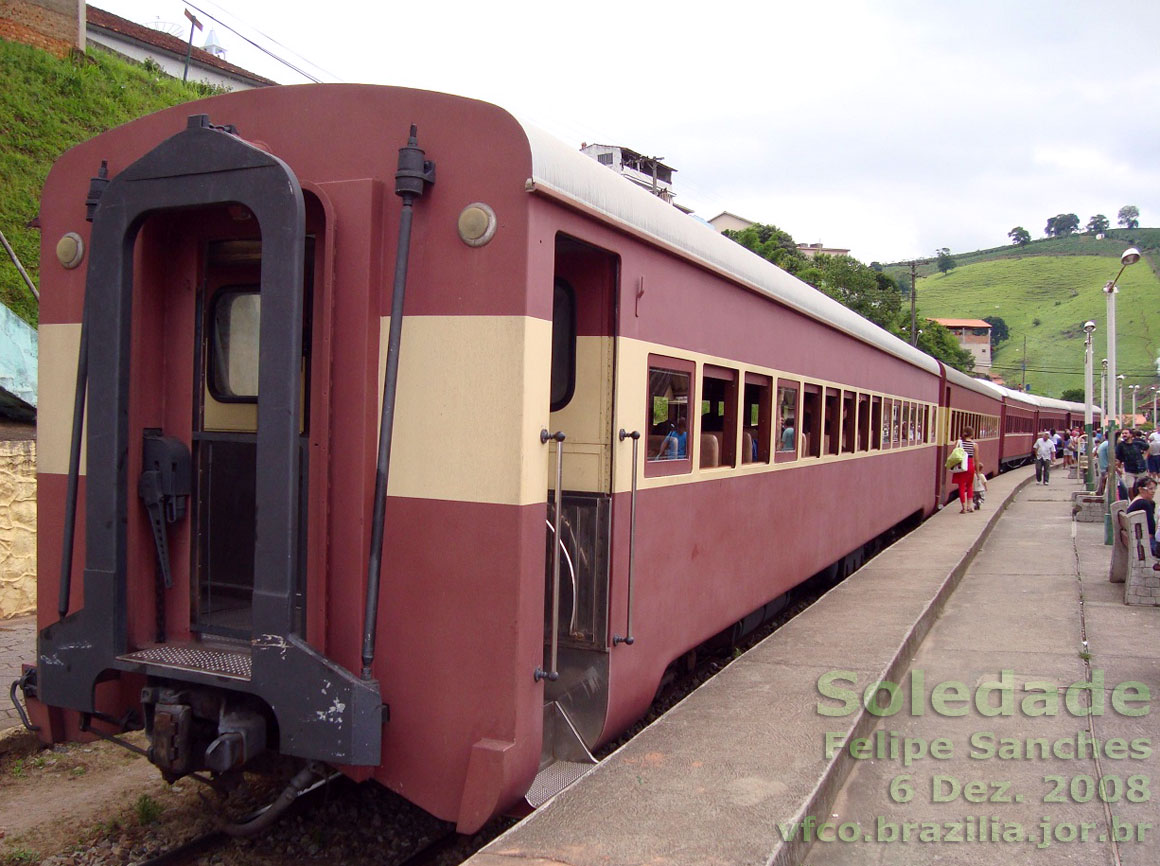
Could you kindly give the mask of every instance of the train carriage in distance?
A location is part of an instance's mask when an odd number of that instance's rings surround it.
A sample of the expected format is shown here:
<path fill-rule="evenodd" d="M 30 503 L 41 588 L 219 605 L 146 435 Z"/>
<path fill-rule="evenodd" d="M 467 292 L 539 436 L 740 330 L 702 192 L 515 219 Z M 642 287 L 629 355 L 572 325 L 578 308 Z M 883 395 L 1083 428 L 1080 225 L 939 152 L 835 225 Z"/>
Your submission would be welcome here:
<path fill-rule="evenodd" d="M 824 569 L 856 566 L 866 545 L 901 522 L 931 514 L 947 494 L 944 461 L 954 424 L 978 426 L 985 461 L 999 465 L 1001 399 L 585 157 L 489 104 L 389 86 L 322 85 L 247 91 L 170 109 L 108 132 L 65 153 L 48 176 L 42 201 L 38 664 L 25 694 L 45 742 L 145 727 L 161 772 L 229 774 L 275 757 L 334 765 L 355 779 L 375 779 L 467 833 L 528 797 L 535 803 L 646 710 L 669 665 L 709 638 L 767 612 L 793 586 Z M 375 479 L 386 482 L 380 522 Z M 402 316 L 391 309 L 405 278 Z"/>

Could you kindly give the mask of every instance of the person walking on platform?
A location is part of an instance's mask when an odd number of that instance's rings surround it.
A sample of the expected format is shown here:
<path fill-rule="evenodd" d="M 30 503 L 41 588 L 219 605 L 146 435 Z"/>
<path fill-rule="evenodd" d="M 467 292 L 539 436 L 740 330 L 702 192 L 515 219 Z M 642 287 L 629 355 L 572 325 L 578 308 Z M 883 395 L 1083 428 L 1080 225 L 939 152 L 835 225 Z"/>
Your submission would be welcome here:
<path fill-rule="evenodd" d="M 984 499 L 987 488 L 987 482 L 984 468 L 981 462 L 976 460 L 975 474 L 973 482 L 973 502 L 975 511 L 979 510 Z"/>
<path fill-rule="evenodd" d="M 1048 485 L 1051 463 L 1055 456 L 1055 446 L 1047 431 L 1042 431 L 1034 447 L 1034 452 L 1036 463 L 1036 482 Z"/>
<path fill-rule="evenodd" d="M 1098 443 L 1096 450 L 1097 466 L 1099 473 L 1099 481 L 1096 496 L 1103 496 L 1107 481 L 1109 462 L 1109 441 L 1106 437 L 1102 437 L 1097 433 Z"/>
<path fill-rule="evenodd" d="M 1145 455 L 1148 447 L 1142 442 L 1136 439 L 1134 430 L 1127 429 L 1122 432 L 1121 438 L 1115 449 L 1115 458 L 1123 467 L 1125 485 L 1132 489 L 1137 478 L 1147 473 Z"/>
<path fill-rule="evenodd" d="M 952 482 L 958 485 L 961 505 L 961 513 L 968 513 L 972 511 L 970 503 L 972 498 L 975 472 L 975 444 L 972 438 L 975 431 L 970 427 L 964 427 L 960 438 L 957 444 L 966 454 L 966 458 L 960 469 L 952 474 Z"/>

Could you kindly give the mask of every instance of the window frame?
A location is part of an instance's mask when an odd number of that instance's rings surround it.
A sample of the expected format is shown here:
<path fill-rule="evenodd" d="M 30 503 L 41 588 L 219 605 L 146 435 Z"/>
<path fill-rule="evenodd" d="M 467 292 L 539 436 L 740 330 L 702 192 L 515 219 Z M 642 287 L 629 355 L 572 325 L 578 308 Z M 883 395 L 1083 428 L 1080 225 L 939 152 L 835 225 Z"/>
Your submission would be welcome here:
<path fill-rule="evenodd" d="M 746 424 L 749 420 L 747 409 L 756 404 L 758 413 L 758 422 L 756 427 L 757 447 L 757 455 L 748 461 L 742 456 L 742 465 L 766 465 L 772 462 L 770 458 L 772 450 L 771 437 L 772 426 L 773 376 L 751 372 L 745 372 L 743 379 L 741 400 L 742 422 L 741 428 L 742 434 L 741 445 L 744 449 L 744 430 L 753 428 Z M 750 386 L 763 390 L 754 404 L 748 401 L 747 392 Z"/>
<path fill-rule="evenodd" d="M 724 405 L 720 414 L 723 421 L 721 453 L 719 463 L 713 467 L 702 467 L 700 461 L 702 456 L 698 453 L 697 460 L 698 468 L 711 469 L 736 468 L 738 464 L 739 414 L 740 409 L 739 404 L 738 385 L 740 378 L 740 371 L 735 368 L 704 362 L 701 366 L 701 392 L 698 404 L 705 401 L 708 389 L 705 380 L 725 383 Z M 699 415 L 697 429 L 697 440 L 699 453 L 701 439 L 705 433 Z M 711 404 L 709 414 L 713 413 Z"/>
<path fill-rule="evenodd" d="M 802 434 L 801 424 L 802 412 L 803 384 L 797 380 L 777 378 L 776 382 L 778 419 L 776 432 L 777 444 L 774 448 L 774 463 L 786 463 L 798 461 Z M 793 447 L 789 450 L 781 450 L 780 446 L 784 430 L 781 413 L 782 400 L 781 396 L 784 391 L 793 391 Z"/>
<path fill-rule="evenodd" d="M 660 477 L 691 473 L 693 468 L 693 444 L 696 440 L 696 435 L 692 407 L 696 405 L 696 363 L 690 360 L 650 353 L 647 357 L 645 387 L 646 398 L 645 437 L 646 445 L 644 467 L 644 477 Z M 648 445 L 653 428 L 653 414 L 651 382 L 651 373 L 655 371 L 688 376 L 689 390 L 686 413 L 686 457 L 661 460 L 652 457 L 652 450 Z"/>

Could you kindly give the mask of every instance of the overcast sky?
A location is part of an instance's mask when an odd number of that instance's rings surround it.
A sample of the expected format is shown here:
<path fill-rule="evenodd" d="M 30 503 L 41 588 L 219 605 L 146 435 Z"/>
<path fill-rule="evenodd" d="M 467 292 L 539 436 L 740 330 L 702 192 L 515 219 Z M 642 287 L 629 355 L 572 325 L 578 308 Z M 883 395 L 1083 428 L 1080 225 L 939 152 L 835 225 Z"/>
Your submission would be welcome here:
<path fill-rule="evenodd" d="M 659 4 L 526 2 L 301 2 L 297 0 L 196 0 L 195 5 L 298 64 L 325 81 L 382 83 L 445 91 L 490 101 L 578 146 L 582 141 L 619 144 L 662 158 L 675 169 L 677 200 L 707 219 L 724 210 L 788 230 L 796 240 L 846 248 L 864 262 L 931 256 L 939 246 L 960 252 L 1007 243 L 1007 232 L 1018 224 L 1040 238 L 1048 216 L 1075 212 L 1083 224 L 1100 212 L 1114 224 L 1121 205 L 1138 206 L 1143 226 L 1160 225 L 1160 55 L 1160 2 L 1135 0 L 1108 5 L 1070 0 L 983 2 L 785 2 L 781 0 Z M 224 27 L 200 15 L 207 27 L 194 41 L 199 46 L 212 26 L 232 62 L 287 84 L 306 80 L 258 52 Z M 139 22 L 185 22 L 179 0 L 100 0 L 94 5 Z"/>

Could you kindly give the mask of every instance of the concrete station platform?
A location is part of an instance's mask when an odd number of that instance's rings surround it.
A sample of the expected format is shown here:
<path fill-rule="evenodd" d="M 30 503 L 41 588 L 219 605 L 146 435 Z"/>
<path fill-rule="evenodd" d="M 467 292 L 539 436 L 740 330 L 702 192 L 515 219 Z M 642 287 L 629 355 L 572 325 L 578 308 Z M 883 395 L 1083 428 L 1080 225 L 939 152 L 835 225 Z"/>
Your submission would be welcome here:
<path fill-rule="evenodd" d="M 993 479 L 982 511 L 964 516 L 952 505 L 883 553 L 705 685 L 574 784 L 466 862 L 475 866 L 638 864 L 805 864 L 809 866 L 953 864 L 1152 864 L 1160 862 L 1160 737 L 1149 699 L 1160 680 L 1160 608 L 1124 606 L 1122 585 L 1107 581 L 1111 548 L 1103 544 L 1103 524 L 1073 522 L 1070 495 L 1081 487 L 1057 467 L 1049 487 L 1038 486 L 1029 467 Z M 819 678 L 846 671 L 829 689 L 857 691 L 883 679 L 900 685 L 896 713 L 880 717 L 819 691 Z M 1077 716 L 1067 709 L 1068 686 L 1096 682 L 1071 689 Z M 850 755 L 854 738 L 868 738 L 865 749 Z M 986 683 L 1000 683 L 1008 690 L 987 691 Z M 1092 699 L 1101 713 L 1086 713 Z"/>

